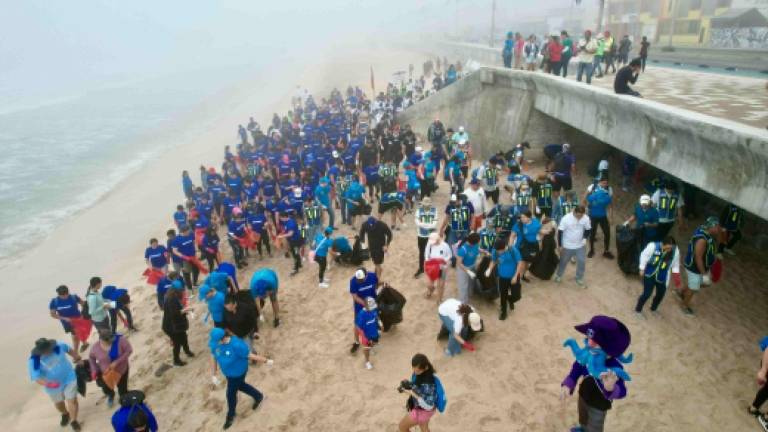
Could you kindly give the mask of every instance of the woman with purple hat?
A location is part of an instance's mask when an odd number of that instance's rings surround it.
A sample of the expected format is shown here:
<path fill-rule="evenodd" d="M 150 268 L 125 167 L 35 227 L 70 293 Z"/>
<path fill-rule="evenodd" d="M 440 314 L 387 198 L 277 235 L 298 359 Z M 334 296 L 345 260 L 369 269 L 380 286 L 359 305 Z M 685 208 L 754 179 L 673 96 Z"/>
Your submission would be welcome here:
<path fill-rule="evenodd" d="M 561 400 L 574 393 L 577 382 L 581 379 L 579 386 L 578 413 L 579 419 L 578 426 L 571 427 L 571 432 L 603 432 L 607 411 L 611 409 L 613 400 L 625 398 L 627 392 L 625 382 L 631 379 L 623 369 L 623 364 L 632 362 L 632 355 L 623 356 L 631 341 L 630 332 L 623 323 L 612 317 L 599 315 L 594 317 L 587 323 L 575 326 L 576 330 L 585 335 L 585 345 L 580 347 L 574 339 L 568 339 L 563 346 L 571 348 L 575 358 L 570 372 L 561 385 Z"/>

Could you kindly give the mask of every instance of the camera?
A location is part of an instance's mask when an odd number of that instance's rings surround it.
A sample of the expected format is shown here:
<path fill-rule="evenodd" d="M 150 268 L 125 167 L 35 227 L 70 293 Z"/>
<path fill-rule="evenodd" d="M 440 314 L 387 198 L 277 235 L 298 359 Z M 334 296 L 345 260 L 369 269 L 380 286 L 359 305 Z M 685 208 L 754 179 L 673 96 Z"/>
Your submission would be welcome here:
<path fill-rule="evenodd" d="M 397 388 L 398 392 L 402 393 L 407 390 L 411 390 L 414 388 L 413 387 L 412 383 L 408 380 L 402 380 L 400 384 Z"/>

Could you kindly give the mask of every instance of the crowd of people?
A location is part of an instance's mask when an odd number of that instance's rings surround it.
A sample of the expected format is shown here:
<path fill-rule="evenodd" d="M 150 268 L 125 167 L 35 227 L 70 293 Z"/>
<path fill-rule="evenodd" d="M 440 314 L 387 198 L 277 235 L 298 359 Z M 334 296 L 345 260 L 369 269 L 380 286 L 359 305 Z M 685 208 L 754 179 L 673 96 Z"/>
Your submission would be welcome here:
<path fill-rule="evenodd" d="M 628 85 L 636 82 L 640 73 L 645 71 L 650 43 L 646 37 L 642 36 L 636 58 L 630 59 L 633 43 L 628 34 L 619 39 L 614 38 L 609 30 L 593 35 L 591 30 L 586 30 L 581 38 L 573 39 L 565 29 L 558 34 L 554 33 L 540 40 L 536 35 L 531 35 L 526 39 L 519 33 L 508 32 L 502 51 L 504 67 L 532 71 L 538 70 L 558 76 L 567 77 L 574 58 L 576 65 L 576 79 L 590 84 L 593 78 L 601 78 L 611 73 L 615 74 L 614 89 L 617 94 L 641 96 Z"/>
<path fill-rule="evenodd" d="M 156 303 L 163 313 L 161 326 L 170 341 L 173 366 L 180 367 L 201 356 L 191 351 L 188 335 L 197 297 L 207 308 L 212 385 L 219 386 L 225 378 L 227 407 L 224 430 L 236 419 L 238 391 L 250 396 L 255 411 L 265 396 L 246 381 L 250 363 L 275 363 L 258 352 L 259 328 L 264 326 L 267 299 L 271 307 L 273 329 L 281 325 L 278 287 L 316 262 L 318 289 L 330 289 L 329 268 L 337 266 L 347 275 L 354 319 L 351 355 L 362 349 L 365 369 L 375 369 L 370 354 L 381 342 L 383 290 L 395 298 L 403 297 L 386 284 L 385 262 L 394 238 L 407 228 L 406 215 L 413 216 L 419 260 L 413 278 L 425 280 L 424 297 L 432 301 L 440 320 L 439 339 L 448 339 L 444 354 L 449 358 L 474 349 L 486 327 L 474 301 L 499 299 L 499 320 L 506 320 L 522 297 L 522 283 L 531 283 L 530 277 L 561 283 L 570 262 L 576 262 L 575 284 L 586 289 L 586 259 L 594 259 L 598 225 L 602 229 L 604 261 L 615 260 L 641 277 L 642 293 L 633 308 L 639 314 L 655 291 L 650 310 L 656 312 L 671 282 L 677 287 L 683 313 L 692 314 L 693 295 L 713 279 L 723 252 L 731 254 L 740 237 L 743 210 L 730 204 L 720 218 L 710 216 L 695 231 L 681 256 L 672 229 L 683 222 L 684 201 L 676 179 L 663 175 L 649 182 L 635 209 L 622 226 L 622 248 L 615 256 L 610 249 L 614 191 L 610 184 L 610 157 L 602 158 L 594 169 L 594 180 L 582 195 L 573 190 L 576 157 L 570 144 L 546 145 L 547 168 L 534 174 L 525 153 L 533 147 L 526 142 L 484 158 L 465 125 L 446 126 L 436 117 L 420 141 L 410 124 L 399 124 L 397 114 L 412 101 L 413 92 L 394 84 L 371 101 L 360 88 L 350 87 L 318 100 L 305 91 L 298 92 L 285 116 L 275 114 L 265 129 L 253 119 L 238 128 L 238 145 L 225 148 L 222 166 L 201 166 L 197 183 L 186 170 L 181 174 L 185 202 L 176 206 L 164 245 L 152 237 L 145 252 L 147 282 L 156 286 Z M 131 347 L 127 335 L 116 332 L 121 321 L 128 332 L 138 331 L 133 322 L 128 291 L 92 277 L 83 299 L 62 284 L 50 304 L 50 313 L 72 337 L 72 345 L 46 338 L 37 340 L 29 360 L 30 378 L 44 388 L 61 414 L 61 425 L 80 430 L 77 395 L 89 381 L 97 382 L 111 408 L 117 395 L 121 406 L 113 415 L 115 431 L 157 430 L 158 424 L 142 392 L 129 389 Z M 597 317 L 576 329 L 587 337 L 588 348 L 572 347 L 577 360 L 563 384 L 564 395 L 572 393 L 580 378 L 579 424 L 572 431 L 600 431 L 612 401 L 627 395 L 621 364 L 632 360 L 622 356 L 629 344 L 628 330 L 617 319 Z M 398 424 L 402 432 L 416 426 L 428 431 L 431 416 L 446 409 L 446 392 L 427 356 L 416 354 L 411 361 L 413 375 L 398 388 L 408 395 L 408 413 Z M 596 44 L 585 35 L 588 44 L 573 44 L 565 31 L 560 60 L 551 54 L 546 67 L 557 73 L 569 63 L 564 58 Z M 504 57 L 518 67 L 540 49 L 533 37 Z M 622 167 L 622 190 L 629 191 L 636 164 L 627 156 Z M 280 276 L 273 266 L 276 259 L 290 259 L 292 272 Z M 620 48 L 605 65 L 628 62 Z M 444 187 L 449 201 L 439 204 L 434 192 Z M 544 49 L 553 54 L 561 42 L 554 36 Z M 252 272 L 247 285 L 238 283 L 238 273 Z M 752 408 L 758 410 L 767 393 L 764 387 Z M 97 341 L 88 346 L 91 325 L 97 329 Z M 579 74 L 591 75 L 591 65 L 579 65 Z M 687 272 L 687 285 L 682 287 L 680 261 Z M 765 367 L 759 374 L 765 386 Z M 445 286 L 455 279 L 455 290 Z M 86 361 L 80 355 L 91 348 Z M 601 361 L 589 360 L 599 353 Z M 401 308 L 405 300 L 392 303 Z"/>

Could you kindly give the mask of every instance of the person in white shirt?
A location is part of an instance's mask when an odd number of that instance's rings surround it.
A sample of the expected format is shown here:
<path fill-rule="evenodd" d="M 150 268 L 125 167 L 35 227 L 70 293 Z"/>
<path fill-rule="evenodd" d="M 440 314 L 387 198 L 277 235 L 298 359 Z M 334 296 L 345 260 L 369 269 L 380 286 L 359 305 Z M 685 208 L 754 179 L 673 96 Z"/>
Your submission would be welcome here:
<path fill-rule="evenodd" d="M 575 257 L 577 262 L 576 281 L 577 285 L 587 288 L 584 280 L 586 252 L 586 241 L 589 237 L 591 229 L 591 224 L 590 219 L 585 213 L 585 208 L 582 206 L 577 206 L 571 213 L 564 216 L 561 220 L 558 230 L 558 240 L 560 259 L 554 282 L 560 283 L 562 280 L 562 276 L 571 257 Z"/>
<path fill-rule="evenodd" d="M 579 41 L 578 48 L 579 48 L 578 57 L 579 62 L 577 72 L 577 81 L 581 82 L 583 74 L 586 73 L 586 83 L 591 85 L 593 70 L 594 56 L 597 50 L 597 42 L 592 38 L 592 34 L 590 30 L 586 30 L 584 34 L 584 38 Z"/>
<path fill-rule="evenodd" d="M 655 289 L 656 293 L 651 304 L 651 312 L 656 312 L 665 295 L 670 280 L 674 279 L 676 286 L 681 285 L 679 262 L 679 250 L 673 237 L 667 236 L 660 242 L 650 242 L 641 253 L 639 263 L 639 274 L 643 282 L 643 292 L 638 299 L 635 310 L 641 316 L 643 307 Z"/>
<path fill-rule="evenodd" d="M 485 191 L 480 186 L 480 180 L 474 177 L 470 182 L 470 187 L 464 190 L 463 194 L 467 197 L 467 201 L 471 204 L 474 210 L 474 215 L 471 222 L 470 229 L 472 232 L 482 227 L 486 209 L 486 198 Z"/>
<path fill-rule="evenodd" d="M 433 232 L 429 235 L 427 245 L 424 250 L 425 264 L 434 259 L 439 265 L 440 273 L 435 282 L 427 277 L 428 283 L 426 297 L 429 299 L 437 288 L 437 303 L 440 304 L 442 300 L 447 274 L 448 264 L 453 256 L 453 252 L 449 244 L 443 240 L 437 232 Z"/>
<path fill-rule="evenodd" d="M 456 299 L 450 298 L 440 304 L 438 308 L 438 312 L 442 322 L 441 332 L 448 331 L 449 342 L 445 352 L 448 357 L 452 357 L 460 353 L 462 348 L 472 351 L 476 350 L 469 340 L 471 332 L 478 332 L 483 330 L 483 324 L 480 316 L 473 307 Z"/>

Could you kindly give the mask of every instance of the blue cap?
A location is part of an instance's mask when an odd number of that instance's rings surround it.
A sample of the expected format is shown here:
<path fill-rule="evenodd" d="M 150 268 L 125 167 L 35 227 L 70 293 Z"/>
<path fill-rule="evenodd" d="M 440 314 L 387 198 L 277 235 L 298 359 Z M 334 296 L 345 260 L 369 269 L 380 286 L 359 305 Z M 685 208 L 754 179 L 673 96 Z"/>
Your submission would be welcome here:
<path fill-rule="evenodd" d="M 372 225 L 376 222 L 376 218 L 373 216 L 369 216 L 367 223 Z"/>
<path fill-rule="evenodd" d="M 173 289 L 179 290 L 183 290 L 184 289 L 184 285 L 182 281 L 177 279 L 178 280 L 173 281 L 171 285 Z"/>
<path fill-rule="evenodd" d="M 325 234 L 332 234 L 334 230 L 334 228 L 329 226 L 330 227 L 326 227 L 324 231 Z"/>
<path fill-rule="evenodd" d="M 205 298 L 209 292 L 213 289 L 210 285 L 204 285 L 200 288 L 199 293 L 199 299 L 201 300 L 205 299 Z"/>
<path fill-rule="evenodd" d="M 209 332 L 209 346 L 212 350 L 226 335 L 225 329 L 215 327 Z"/>

